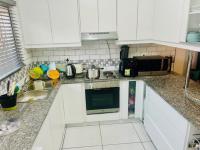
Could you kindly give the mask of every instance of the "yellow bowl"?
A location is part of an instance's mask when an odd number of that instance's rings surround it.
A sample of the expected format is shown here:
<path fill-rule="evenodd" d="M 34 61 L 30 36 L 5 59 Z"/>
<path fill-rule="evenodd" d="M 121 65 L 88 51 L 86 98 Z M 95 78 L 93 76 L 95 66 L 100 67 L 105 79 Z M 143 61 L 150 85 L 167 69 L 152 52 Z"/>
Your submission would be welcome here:
<path fill-rule="evenodd" d="M 34 72 L 34 70 L 30 70 L 29 72 L 29 76 L 33 79 L 39 79 L 41 75 L 37 73 Z"/>
<path fill-rule="evenodd" d="M 44 74 L 43 70 L 39 67 L 35 67 L 34 69 L 33 67 L 33 71 L 37 74 L 42 75 Z"/>
<path fill-rule="evenodd" d="M 56 70 L 49 70 L 47 73 L 47 74 L 49 78 L 54 80 L 59 78 L 60 77 L 60 73 Z"/>

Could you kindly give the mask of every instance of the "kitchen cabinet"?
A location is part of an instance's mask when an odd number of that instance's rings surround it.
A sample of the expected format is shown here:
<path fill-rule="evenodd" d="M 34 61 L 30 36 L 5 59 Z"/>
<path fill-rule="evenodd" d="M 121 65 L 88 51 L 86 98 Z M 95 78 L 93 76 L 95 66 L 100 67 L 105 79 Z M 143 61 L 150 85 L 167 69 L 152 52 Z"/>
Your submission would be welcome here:
<path fill-rule="evenodd" d="M 63 100 L 61 90 L 59 90 L 50 109 L 48 114 L 44 122 L 36 139 L 32 148 L 32 150 L 39 150 L 37 149 L 44 150 L 59 150 L 60 148 L 64 133 L 65 124 L 64 119 Z"/>
<path fill-rule="evenodd" d="M 85 122 L 86 116 L 86 112 L 85 95 L 85 87 L 83 83 L 79 83 L 81 84 L 68 84 L 62 85 L 62 89 L 64 101 L 64 106 L 65 118 L 65 122 L 66 124 L 75 123 L 81 123 Z"/>
<path fill-rule="evenodd" d="M 20 21 L 21 24 L 24 43 L 24 48 L 35 48 L 52 47 L 56 47 L 81 46 L 80 33 L 79 13 L 78 0 L 33 0 L 35 1 L 29 0 L 18 0 L 17 3 Z"/>
<path fill-rule="evenodd" d="M 17 3 L 18 8 L 20 17 L 21 25 L 23 33 L 23 38 L 25 46 L 26 45 L 48 44 L 49 44 L 53 42 L 51 28 L 51 23 L 49 14 L 48 1 L 46 0 L 18 0 Z"/>
<path fill-rule="evenodd" d="M 187 140 L 188 131 L 189 125 L 188 121 L 184 118 L 166 102 L 149 87 L 147 85 L 146 90 L 145 106 L 144 113 L 144 125 L 146 130 L 151 138 L 151 139 L 157 148 L 157 149 L 162 150 L 186 150 L 187 146 L 186 142 Z"/>
<path fill-rule="evenodd" d="M 115 32 L 117 31 L 116 27 L 117 19 L 117 4 L 116 0 L 98 0 L 99 20 L 99 32 Z"/>
<path fill-rule="evenodd" d="M 117 9 L 118 13 L 117 14 L 117 21 L 118 29 L 117 27 L 118 33 L 118 37 L 119 41 L 133 41 L 137 39 L 137 22 L 138 12 L 137 14 L 138 6 L 138 0 L 118 0 Z"/>
<path fill-rule="evenodd" d="M 80 10 L 81 26 L 81 32 L 83 33 L 98 32 L 98 0 L 80 0 Z"/>
<path fill-rule="evenodd" d="M 80 43 L 80 26 L 79 19 L 78 0 L 49 0 L 50 12 L 52 27 L 52 31 L 54 43 L 58 44 L 67 43 Z"/>
<path fill-rule="evenodd" d="M 138 15 L 137 32 L 137 40 L 149 40 L 153 39 L 153 32 L 154 18 L 155 2 L 155 0 L 139 0 L 138 3 Z"/>
<path fill-rule="evenodd" d="M 54 146 L 52 142 L 53 142 L 53 138 L 52 137 L 50 124 L 49 119 L 50 121 L 50 116 L 47 116 L 43 124 L 37 137 L 35 141 L 33 147 L 32 145 L 32 150 L 54 150 L 53 147 Z"/>
<path fill-rule="evenodd" d="M 54 150 L 59 150 L 61 146 L 61 143 L 63 138 L 65 126 L 64 114 L 63 99 L 62 92 L 61 90 L 57 92 L 59 93 L 57 94 L 52 107 L 50 110 L 48 115 L 50 116 L 49 122 L 50 124 L 52 136 L 53 138 L 53 142 L 52 140 Z"/>
<path fill-rule="evenodd" d="M 116 10 L 117 4 L 116 0 L 80 0 L 80 9 L 81 27 L 81 31 L 82 33 L 107 32 L 115 32 L 116 30 Z"/>
<path fill-rule="evenodd" d="M 167 42 L 178 43 L 180 42 L 181 30 L 183 22 L 184 5 L 184 1 L 186 0 L 175 0 L 177 1 L 171 0 L 155 0 L 155 9 L 154 28 L 154 40 L 163 41 Z"/>

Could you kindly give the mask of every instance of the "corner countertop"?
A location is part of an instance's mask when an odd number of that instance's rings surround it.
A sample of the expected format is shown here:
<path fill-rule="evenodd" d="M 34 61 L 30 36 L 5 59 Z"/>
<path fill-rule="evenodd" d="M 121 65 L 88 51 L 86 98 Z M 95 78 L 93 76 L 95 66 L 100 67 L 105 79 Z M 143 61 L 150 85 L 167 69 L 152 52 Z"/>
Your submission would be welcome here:
<path fill-rule="evenodd" d="M 0 137 L 0 144 L 1 150 L 30 150 L 34 142 L 47 115 L 56 95 L 59 88 L 60 84 L 52 90 L 50 95 L 47 100 L 42 101 L 38 102 L 34 102 L 25 104 L 18 104 L 18 108 L 20 109 L 24 107 L 24 109 L 19 115 L 19 111 L 5 112 L 6 116 L 14 116 L 20 115 L 21 124 L 20 129 L 15 132 L 11 134 L 6 136 Z M 190 122 L 200 130 L 200 105 L 197 104 L 189 100 L 185 97 L 183 88 L 184 84 L 184 77 L 178 75 L 170 74 L 169 75 L 161 76 L 141 77 L 131 78 L 127 78 L 121 77 L 116 80 L 141 80 L 145 81 L 147 85 L 153 89 L 170 105 L 179 113 Z M 196 96 L 200 98 L 200 85 L 194 82 L 190 82 L 189 90 Z M 84 83 L 86 81 L 83 79 L 74 79 L 72 80 L 65 80 L 61 81 L 61 84 Z M 1 120 L 1 113 L 0 118 Z"/>
<path fill-rule="evenodd" d="M 17 106 L 17 110 L 13 111 L 7 111 L 2 114 L 0 114 L 0 120 L 3 114 L 4 115 L 9 118 L 16 117 L 20 119 L 21 124 L 19 129 L 15 132 L 5 136 L 0 137 L 0 149 L 3 150 L 29 150 L 31 149 L 34 142 L 47 115 L 56 95 L 60 85 L 56 85 L 58 86 L 56 87 L 49 92 L 51 92 L 48 97 L 47 99 L 40 101 L 36 101 L 28 103 L 18 103 Z M 21 112 L 18 110 L 22 110 Z"/>

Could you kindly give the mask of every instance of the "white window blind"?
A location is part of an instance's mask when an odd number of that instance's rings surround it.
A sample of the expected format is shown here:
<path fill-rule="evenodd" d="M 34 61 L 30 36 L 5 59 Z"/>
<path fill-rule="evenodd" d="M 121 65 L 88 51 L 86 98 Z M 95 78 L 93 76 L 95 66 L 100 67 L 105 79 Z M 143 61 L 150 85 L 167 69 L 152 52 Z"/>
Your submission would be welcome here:
<path fill-rule="evenodd" d="M 0 6 L 0 80 L 6 77 L 12 73 L 20 69 L 22 65 L 22 61 L 20 53 L 20 47 L 16 33 L 14 18 L 12 15 L 10 7 Z"/>

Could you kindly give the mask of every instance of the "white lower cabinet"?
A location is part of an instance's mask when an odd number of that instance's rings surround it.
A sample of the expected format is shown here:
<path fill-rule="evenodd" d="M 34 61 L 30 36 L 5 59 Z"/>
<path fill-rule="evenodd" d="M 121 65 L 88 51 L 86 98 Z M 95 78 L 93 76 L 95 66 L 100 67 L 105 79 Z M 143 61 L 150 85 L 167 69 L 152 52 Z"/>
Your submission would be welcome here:
<path fill-rule="evenodd" d="M 53 143 L 52 143 L 53 141 L 51 132 L 50 121 L 50 116 L 47 116 L 43 124 L 37 137 L 32 148 L 32 150 L 54 150 L 53 147 Z"/>
<path fill-rule="evenodd" d="M 62 85 L 61 89 L 63 93 L 64 103 L 65 118 L 65 122 L 66 124 L 75 123 L 81 123 L 85 122 L 86 118 L 86 112 L 85 95 L 85 87 L 83 83 L 79 83 L 77 84 L 68 84 Z"/>
<path fill-rule="evenodd" d="M 46 118 L 44 122 L 36 139 L 32 148 L 32 150 L 59 150 L 60 148 L 63 137 L 65 125 L 64 119 L 63 102 L 61 90 L 59 90 Z"/>
<path fill-rule="evenodd" d="M 144 124 L 145 128 L 158 150 L 186 150 L 187 145 L 186 144 L 188 139 L 188 135 L 189 125 L 188 121 L 184 118 L 177 112 L 171 106 L 149 87 L 147 87 L 146 90 L 146 94 L 144 114 Z"/>

